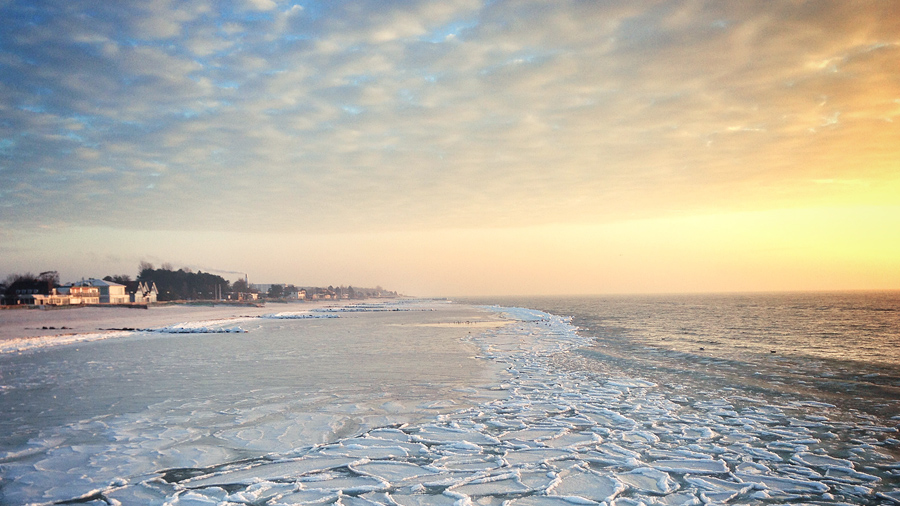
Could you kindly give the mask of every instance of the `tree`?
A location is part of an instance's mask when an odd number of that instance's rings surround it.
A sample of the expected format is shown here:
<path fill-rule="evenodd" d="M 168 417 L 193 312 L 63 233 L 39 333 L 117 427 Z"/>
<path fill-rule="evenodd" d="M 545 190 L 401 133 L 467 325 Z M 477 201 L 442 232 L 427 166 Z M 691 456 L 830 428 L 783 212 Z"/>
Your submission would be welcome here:
<path fill-rule="evenodd" d="M 5 284 L 9 286 L 18 281 L 37 281 L 38 277 L 31 273 L 25 273 L 23 274 L 11 274 L 7 276 Z"/>
<path fill-rule="evenodd" d="M 268 292 L 268 296 L 274 298 L 279 298 L 283 297 L 284 293 L 284 286 L 279 284 L 274 284 L 269 288 Z"/>
<path fill-rule="evenodd" d="M 167 269 L 156 269 L 144 268 L 137 279 L 146 283 L 155 283 L 159 291 L 159 300 L 215 299 L 220 288 L 225 293 L 229 288 L 229 282 L 220 276 L 202 272 L 194 273 L 181 269 L 174 271 Z"/>
<path fill-rule="evenodd" d="M 58 271 L 47 271 L 39 273 L 38 280 L 45 282 L 47 282 L 49 286 L 54 287 L 59 285 L 60 281 L 60 277 Z"/>
<path fill-rule="evenodd" d="M 29 272 L 22 274 L 12 274 L 8 275 L 4 283 L 7 288 L 7 291 L 11 293 L 14 291 L 14 285 L 20 285 L 32 283 L 36 283 L 40 278 Z"/>
<path fill-rule="evenodd" d="M 0 297 L 5 300 L 1 303 L 12 304 L 17 304 L 17 290 L 30 290 L 26 293 L 35 293 L 34 290 L 38 293 L 49 294 L 56 285 L 53 280 L 58 279 L 58 275 L 53 271 L 49 271 L 36 276 L 31 273 L 9 275 L 6 280 L 7 284 L 5 293 L 5 297 Z"/>
<path fill-rule="evenodd" d="M 140 273 L 146 270 L 154 270 L 154 265 L 151 263 L 147 261 L 142 260 L 139 264 L 139 269 L 138 271 L 140 276 Z"/>
<path fill-rule="evenodd" d="M 233 292 L 238 293 L 249 293 L 249 287 L 247 282 L 243 279 L 239 279 L 233 283 L 232 288 Z"/>
<path fill-rule="evenodd" d="M 132 282 L 132 280 L 129 275 L 119 275 L 107 276 L 103 278 L 104 281 L 108 281 L 124 285 L 126 285 Z"/>

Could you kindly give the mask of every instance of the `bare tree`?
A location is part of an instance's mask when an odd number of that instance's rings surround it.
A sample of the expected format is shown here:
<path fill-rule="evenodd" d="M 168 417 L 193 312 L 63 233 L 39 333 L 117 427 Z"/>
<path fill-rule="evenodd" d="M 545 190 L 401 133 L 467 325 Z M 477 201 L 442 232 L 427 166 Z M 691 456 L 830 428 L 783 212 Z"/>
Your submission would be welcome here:
<path fill-rule="evenodd" d="M 35 281 L 39 278 L 33 274 L 29 272 L 22 274 L 11 274 L 6 277 L 5 284 L 8 286 L 18 281 Z"/>
<path fill-rule="evenodd" d="M 48 283 L 49 286 L 58 286 L 60 281 L 60 277 L 58 271 L 47 271 L 39 273 L 38 280 Z"/>

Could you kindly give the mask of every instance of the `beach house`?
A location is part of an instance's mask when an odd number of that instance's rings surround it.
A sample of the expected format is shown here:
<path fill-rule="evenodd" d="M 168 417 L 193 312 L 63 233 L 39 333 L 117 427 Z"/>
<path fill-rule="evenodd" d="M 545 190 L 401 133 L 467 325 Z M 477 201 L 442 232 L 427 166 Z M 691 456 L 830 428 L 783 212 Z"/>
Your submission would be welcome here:
<path fill-rule="evenodd" d="M 58 292 L 63 295 L 67 295 L 70 299 L 68 304 L 77 305 L 95 305 L 100 303 L 100 293 L 98 288 L 91 286 L 85 286 L 74 284 L 58 287 Z"/>
<path fill-rule="evenodd" d="M 127 304 L 131 302 L 130 297 L 126 292 L 126 286 L 115 282 L 91 278 L 75 284 L 79 286 L 84 286 L 97 288 L 99 292 L 99 302 L 103 304 Z"/>
<path fill-rule="evenodd" d="M 155 303 L 157 302 L 158 290 L 155 282 L 150 281 L 148 282 L 139 282 L 135 291 L 132 292 L 130 296 L 130 301 L 133 303 L 138 303 L 142 304 Z"/>
<path fill-rule="evenodd" d="M 49 294 L 45 294 L 35 293 L 31 295 L 32 301 L 29 303 L 40 306 L 56 306 L 71 305 L 71 295 L 59 293 L 57 289 L 54 288 L 50 290 Z"/>

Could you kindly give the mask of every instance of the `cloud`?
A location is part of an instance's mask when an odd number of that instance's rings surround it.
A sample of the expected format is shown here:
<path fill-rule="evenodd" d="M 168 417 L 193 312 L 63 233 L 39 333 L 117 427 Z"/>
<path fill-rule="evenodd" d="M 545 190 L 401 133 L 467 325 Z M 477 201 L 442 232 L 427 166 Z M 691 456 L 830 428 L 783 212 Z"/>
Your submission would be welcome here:
<path fill-rule="evenodd" d="M 892 62 L 900 60 L 900 27 L 885 2 L 841 3 L 770 2 L 766 6 L 709 2 L 463 2 L 330 2 L 301 6 L 284 3 L 127 2 L 97 12 L 78 2 L 47 2 L 42 12 L 14 2 L 0 8 L 12 28 L 0 38 L 0 103 L 5 121 L 0 126 L 0 185 L 4 190 L 0 222 L 22 227 L 59 219 L 75 224 L 97 221 L 115 227 L 195 229 L 249 227 L 277 230 L 355 230 L 518 225 L 580 221 L 599 222 L 726 209 L 791 206 L 801 202 L 864 198 L 856 186 L 815 184 L 825 180 L 890 181 L 896 171 L 900 87 L 892 74 Z"/>
<path fill-rule="evenodd" d="M 275 9 L 278 5 L 272 0 L 245 0 L 244 5 L 249 9 L 259 11 L 269 11 Z"/>

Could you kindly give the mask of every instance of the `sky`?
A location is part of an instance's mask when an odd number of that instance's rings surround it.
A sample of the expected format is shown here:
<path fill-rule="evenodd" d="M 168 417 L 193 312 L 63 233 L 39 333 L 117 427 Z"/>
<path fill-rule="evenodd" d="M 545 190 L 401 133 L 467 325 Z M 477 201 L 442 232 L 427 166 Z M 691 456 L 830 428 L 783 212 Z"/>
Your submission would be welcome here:
<path fill-rule="evenodd" d="M 263 283 L 376 286 L 424 296 L 900 289 L 900 4 L 896 0 L 638 1 L 384 1 L 204 0 L 160 1 L 0 0 L 0 263 L 0 274 L 58 270 L 63 281 L 117 274 L 136 275 L 141 260 Z"/>

